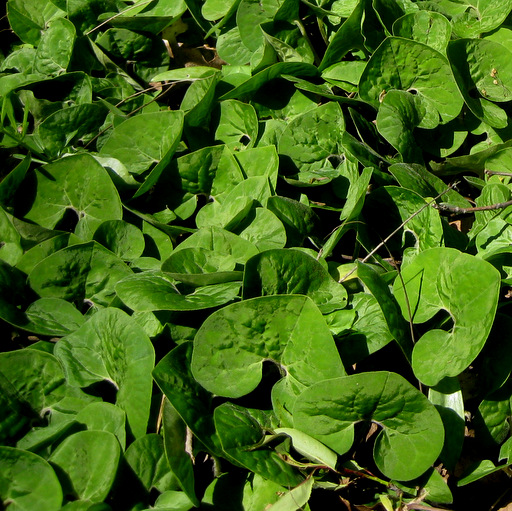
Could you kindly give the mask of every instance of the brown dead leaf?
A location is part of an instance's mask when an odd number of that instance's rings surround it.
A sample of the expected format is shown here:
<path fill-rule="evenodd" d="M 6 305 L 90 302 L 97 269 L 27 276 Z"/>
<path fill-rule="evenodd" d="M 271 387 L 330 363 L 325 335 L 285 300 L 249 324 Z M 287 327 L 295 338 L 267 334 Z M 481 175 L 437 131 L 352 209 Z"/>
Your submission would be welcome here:
<path fill-rule="evenodd" d="M 178 67 L 206 66 L 221 69 L 222 66 L 226 64 L 218 55 L 215 48 L 205 45 L 197 47 L 190 47 L 182 43 L 173 44 L 173 41 L 167 41 L 166 45 L 170 56 L 175 62 Z"/>
<path fill-rule="evenodd" d="M 376 423 L 372 422 L 369 430 L 366 436 L 365 442 L 366 441 L 367 443 L 369 439 L 378 431 L 379 431 L 379 427 Z"/>
<path fill-rule="evenodd" d="M 449 225 L 459 231 L 464 233 L 468 233 L 471 228 L 474 221 L 474 218 L 469 216 L 465 216 L 461 218 L 450 222 L 449 221 Z"/>

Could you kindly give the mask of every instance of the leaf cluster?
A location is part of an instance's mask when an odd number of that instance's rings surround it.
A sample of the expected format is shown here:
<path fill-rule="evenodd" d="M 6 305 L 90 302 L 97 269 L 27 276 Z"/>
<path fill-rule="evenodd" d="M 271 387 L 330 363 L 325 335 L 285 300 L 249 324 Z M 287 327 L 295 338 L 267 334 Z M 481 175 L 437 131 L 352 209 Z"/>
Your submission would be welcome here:
<path fill-rule="evenodd" d="M 173 510 L 281 511 L 352 508 L 396 510 L 474 507 L 477 492 L 479 509 L 496 509 L 510 501 L 512 390 L 512 345 L 511 332 L 512 238 L 512 2 L 445 0 L 50 0 L 8 0 L 0 59 L 0 293 L 0 508 L 48 511 Z"/>

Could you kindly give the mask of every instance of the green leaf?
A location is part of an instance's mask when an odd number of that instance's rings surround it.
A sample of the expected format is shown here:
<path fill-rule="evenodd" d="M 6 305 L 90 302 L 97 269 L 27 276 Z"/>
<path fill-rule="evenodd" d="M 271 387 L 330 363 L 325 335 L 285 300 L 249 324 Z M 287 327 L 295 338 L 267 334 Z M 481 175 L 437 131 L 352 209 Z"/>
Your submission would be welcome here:
<path fill-rule="evenodd" d="M 378 468 L 385 476 L 399 480 L 410 480 L 419 476 L 432 465 L 441 451 L 444 440 L 444 429 L 440 418 L 434 407 L 421 393 L 398 374 L 386 372 L 368 372 L 319 382 L 304 390 L 295 403 L 293 411 L 294 422 L 297 429 L 310 432 L 316 438 L 335 450 L 338 436 L 358 421 L 374 421 L 383 427 L 376 440 L 374 451 L 374 457 Z"/>
<path fill-rule="evenodd" d="M 386 321 L 389 331 L 397 342 L 400 347 L 407 358 L 410 359 L 412 345 L 406 333 L 406 329 L 394 296 L 391 293 L 388 286 L 382 277 L 369 264 L 357 263 L 357 273 L 359 278 L 369 290 L 376 299 Z"/>
<path fill-rule="evenodd" d="M 475 220 L 469 233 L 469 238 L 475 238 L 479 241 L 480 255 L 483 255 L 487 251 L 490 256 L 496 249 L 505 248 L 502 243 L 504 241 L 502 237 L 496 238 L 496 226 L 500 230 L 505 230 L 509 227 L 506 219 L 510 211 L 505 208 L 498 213 L 484 210 L 475 212 Z M 477 206 L 485 206 L 508 201 L 510 197 L 510 189 L 506 186 L 500 183 L 494 182 L 489 182 L 483 188 L 480 195 L 476 200 Z M 492 246 L 495 239 L 498 242 L 498 246 Z"/>
<path fill-rule="evenodd" d="M 266 296 L 229 305 L 210 315 L 199 329 L 194 340 L 194 350 L 191 367 L 193 375 L 201 385 L 214 394 L 235 398 L 247 394 L 256 388 L 262 377 L 262 365 L 264 360 L 271 360 L 303 386 L 311 385 L 320 378 L 332 378 L 345 373 L 329 331 L 320 312 L 309 298 L 298 296 Z"/>
<path fill-rule="evenodd" d="M 386 321 L 386 317 L 376 297 L 370 294 L 364 293 L 356 293 L 351 301 L 355 316 L 355 321 L 350 326 L 350 331 L 347 336 L 340 345 L 340 351 L 343 359 L 346 364 L 353 364 L 363 360 L 367 356 L 379 350 L 392 341 L 394 337 L 390 332 Z"/>
<path fill-rule="evenodd" d="M 125 260 L 133 260 L 141 256 L 144 250 L 145 244 L 143 233 L 137 227 L 122 220 L 107 220 L 101 224 L 94 233 L 93 239 L 114 253 L 119 258 Z"/>
<path fill-rule="evenodd" d="M 28 154 L 15 168 L 0 181 L 0 205 L 4 208 L 12 206 L 13 199 L 18 188 L 21 184 L 31 164 L 31 158 Z"/>
<path fill-rule="evenodd" d="M 237 151 L 247 149 L 253 146 L 256 140 L 258 132 L 258 119 L 255 110 L 251 105 L 234 100 L 227 100 L 220 103 L 220 117 L 218 126 L 215 132 L 215 139 L 225 144 L 230 150 Z"/>
<path fill-rule="evenodd" d="M 202 7 L 201 11 L 204 18 L 211 21 L 219 20 L 227 14 L 232 11 L 233 7 L 237 5 L 240 2 L 237 0 L 231 0 L 227 2 L 220 0 L 206 0 Z"/>
<path fill-rule="evenodd" d="M 342 136 L 345 126 L 340 107 L 336 103 L 330 102 L 295 118 L 289 123 L 279 139 L 278 154 L 290 157 L 299 170 L 306 170 L 308 165 L 318 162 L 326 164 L 326 160 L 330 157 L 342 154 Z"/>
<path fill-rule="evenodd" d="M 213 408 L 212 403 L 213 395 L 206 391 L 193 377 L 190 367 L 192 352 L 192 342 L 184 342 L 169 352 L 158 364 L 153 371 L 153 376 L 156 382 L 172 405 L 188 427 L 192 432 L 213 455 L 220 455 L 222 450 L 213 420 Z M 181 464 L 189 463 L 182 460 L 185 454 L 181 453 Z M 187 477 L 191 477 L 189 468 Z M 183 431 L 180 436 L 183 440 Z M 171 470 L 173 465 L 171 462 Z"/>
<path fill-rule="evenodd" d="M 499 172 L 499 171 L 512 172 L 512 148 L 506 148 L 496 152 L 487 158 L 485 165 L 488 170 Z"/>
<path fill-rule="evenodd" d="M 343 58 L 348 52 L 354 48 L 364 49 L 364 38 L 361 32 L 364 13 L 366 2 L 362 1 L 358 1 L 356 6 L 348 18 L 342 23 L 340 27 L 332 38 L 330 42 L 319 66 L 319 70 L 323 71 L 335 64 L 343 60 Z"/>
<path fill-rule="evenodd" d="M 230 282 L 212 285 L 208 285 L 196 288 L 194 292 L 187 295 L 180 294 L 175 285 L 163 272 L 155 272 L 147 271 L 124 279 L 116 285 L 116 292 L 121 300 L 129 307 L 136 311 L 156 311 L 163 310 L 182 311 L 208 309 L 222 305 L 235 299 L 238 295 L 241 286 L 241 282 Z"/>
<path fill-rule="evenodd" d="M 84 424 L 88 430 L 103 431 L 107 431 L 115 435 L 118 440 L 121 447 L 124 451 L 126 444 L 126 431 L 125 427 L 126 419 L 126 413 L 119 407 L 107 402 L 94 402 L 81 409 L 77 414 L 74 419 L 77 423 Z"/>
<path fill-rule="evenodd" d="M 311 46 L 298 27 L 290 23 L 278 23 L 277 22 L 264 24 L 261 28 L 266 43 L 270 44 L 275 51 L 280 61 L 285 62 L 303 62 L 313 64 L 315 59 Z M 291 0 L 288 4 L 292 5 L 295 0 Z M 291 19 L 286 20 L 291 22 Z"/>
<path fill-rule="evenodd" d="M 506 439 L 510 432 L 509 418 L 512 414 L 512 380 L 509 379 L 503 386 L 488 396 L 479 404 L 477 418 L 475 422 L 477 431 L 482 435 L 482 439 L 486 441 L 487 446 L 495 446 L 502 443 Z"/>
<path fill-rule="evenodd" d="M 436 174 L 443 175 L 450 175 L 457 174 L 461 172 L 471 172 L 476 174 L 480 177 L 482 177 L 485 169 L 485 163 L 488 158 L 497 152 L 510 146 L 510 140 L 502 144 L 496 144 L 492 145 L 486 149 L 464 155 L 447 158 L 442 163 L 431 162 L 432 171 Z"/>
<path fill-rule="evenodd" d="M 325 69 L 322 73 L 322 77 L 329 84 L 338 86 L 349 92 L 356 92 L 361 75 L 366 65 L 365 61 L 343 61 L 334 64 Z"/>
<path fill-rule="evenodd" d="M 466 8 L 463 12 L 456 14 L 452 19 L 453 32 L 460 38 L 478 38 L 482 32 L 489 32 L 499 27 L 506 18 L 512 9 L 512 1 L 506 0 L 498 4 L 489 0 L 476 0 L 476 2 L 469 4 L 470 3 L 461 2 Z"/>
<path fill-rule="evenodd" d="M 417 41 L 429 46 L 441 53 L 446 53 L 447 46 L 450 40 L 452 29 L 450 23 L 446 17 L 439 13 L 435 12 L 420 10 L 420 11 L 409 13 L 395 21 L 393 25 L 393 35 Z"/>
<path fill-rule="evenodd" d="M 55 234 L 49 238 L 41 241 L 25 252 L 16 266 L 20 270 L 28 275 L 37 264 L 47 257 L 58 251 L 71 245 L 80 243 L 83 241 L 74 234 L 54 231 L 48 233 L 48 235 Z"/>
<path fill-rule="evenodd" d="M 257 208 L 250 212 L 246 218 L 250 223 L 241 225 L 242 229 L 239 233 L 239 236 L 255 245 L 259 251 L 283 248 L 286 243 L 286 231 L 281 221 L 277 218 L 275 214 L 268 210 L 263 208 Z"/>
<path fill-rule="evenodd" d="M 59 298 L 74 302 L 81 308 L 84 301 L 101 306 L 108 306 L 115 297 L 114 286 L 122 279 L 133 272 L 118 258 L 114 254 L 93 241 L 83 244 L 73 245 L 58 251 L 43 260 L 34 267 L 29 276 L 29 282 L 32 289 L 42 297 Z"/>
<path fill-rule="evenodd" d="M 29 418 L 31 416 L 30 410 L 38 415 L 45 409 L 50 409 L 61 400 L 69 389 L 65 380 L 64 374 L 57 358 L 51 354 L 32 349 L 24 349 L 0 353 L 0 369 L 5 379 L 3 383 L 8 384 L 5 392 L 16 391 L 16 396 L 27 408 Z"/>
<path fill-rule="evenodd" d="M 74 105 L 58 110 L 44 119 L 38 126 L 36 132 L 46 154 L 53 158 L 60 154 L 67 146 L 76 142 L 82 137 L 99 129 L 103 122 L 107 112 L 103 105 L 94 103 L 80 104 Z"/>
<path fill-rule="evenodd" d="M 258 253 L 258 250 L 253 243 L 223 229 L 216 227 L 212 227 L 199 230 L 182 242 L 175 250 L 175 252 L 187 248 L 203 248 L 207 250 L 213 251 L 225 257 L 230 256 L 236 263 L 245 264 L 249 258 Z"/>
<path fill-rule="evenodd" d="M 17 510 L 24 510 L 37 509 L 41 511 L 58 511 L 62 507 L 63 493 L 59 481 L 52 467 L 42 458 L 32 453 L 10 447 L 0 446 L 0 491 L 2 504 Z"/>
<path fill-rule="evenodd" d="M 214 422 L 224 452 L 227 458 L 272 481 L 283 486 L 295 485 L 301 481 L 302 477 L 271 448 L 264 446 L 258 447 L 262 440 L 264 435 L 261 427 L 246 409 L 231 403 L 224 403 L 216 408 L 214 412 Z"/>
<path fill-rule="evenodd" d="M 445 430 L 445 443 L 442 451 L 440 455 L 440 459 L 449 470 L 454 470 L 461 453 L 463 445 L 465 432 L 465 413 L 463 397 L 457 378 L 447 378 L 435 389 L 429 389 L 428 397 L 430 402 L 434 404 L 442 419 Z"/>
<path fill-rule="evenodd" d="M 508 438 L 503 444 L 500 449 L 499 458 L 500 461 L 505 459 L 507 463 L 511 463 L 512 459 L 512 437 Z"/>
<path fill-rule="evenodd" d="M 172 490 L 170 490 L 163 493 L 156 499 L 155 504 L 151 509 L 154 509 L 164 511 L 188 511 L 195 506 L 194 502 L 183 492 Z"/>
<path fill-rule="evenodd" d="M 265 176 L 256 176 L 242 181 L 232 189 L 232 191 L 224 195 L 221 200 L 217 200 L 206 205 L 199 211 L 196 217 L 196 225 L 201 229 L 211 227 L 219 227 L 231 231 L 235 231 L 243 223 L 254 208 L 255 205 L 261 204 L 265 205 L 272 192 L 269 185 L 268 180 Z"/>
<path fill-rule="evenodd" d="M 116 389 L 116 404 L 126 412 L 128 423 L 133 434 L 137 438 L 145 434 L 149 417 L 150 400 L 152 385 L 151 373 L 155 358 L 153 346 L 141 327 L 124 312 L 111 307 L 97 312 L 77 331 L 61 339 L 55 348 L 55 355 L 63 365 L 69 384 L 78 387 L 85 387 L 97 382 L 107 381 Z"/>
<path fill-rule="evenodd" d="M 12 266 L 16 265 L 24 252 L 21 246 L 21 238 L 18 232 L 14 226 L 11 220 L 4 210 L 0 206 L 0 239 L 2 240 L 0 243 L 0 258 L 8 263 Z"/>
<path fill-rule="evenodd" d="M 292 440 L 293 447 L 296 451 L 304 456 L 314 463 L 326 466 L 334 470 L 337 462 L 337 455 L 331 450 L 324 445 L 308 435 L 299 430 L 291 428 L 278 428 L 273 431 L 277 434 L 283 434 L 289 436 Z"/>
<path fill-rule="evenodd" d="M 447 186 L 441 179 L 430 172 L 423 165 L 398 163 L 390 166 L 388 170 L 396 179 L 402 188 L 412 190 L 417 194 L 425 198 L 431 198 L 443 193 L 443 195 L 437 201 L 447 203 L 464 208 L 471 207 L 470 203 L 457 192 L 453 188 L 447 191 Z"/>
<path fill-rule="evenodd" d="M 316 76 L 319 74 L 317 68 L 311 64 L 295 62 L 278 62 L 268 67 L 252 76 L 229 92 L 221 96 L 220 100 L 224 101 L 228 99 L 243 98 L 251 96 L 255 93 L 264 85 L 274 79 L 279 77 L 284 74 L 294 76 Z"/>
<path fill-rule="evenodd" d="M 236 26 L 231 29 L 218 36 L 217 43 L 217 49 L 219 57 L 221 58 L 229 64 L 233 66 L 241 66 L 249 63 L 253 54 L 243 43 L 241 37 L 239 28 Z"/>
<path fill-rule="evenodd" d="M 450 248 L 432 248 L 420 253 L 406 266 L 402 270 L 402 277 L 414 323 L 423 323 L 431 318 L 440 310 L 445 310 L 453 320 L 454 324 L 451 331 L 435 328 L 426 332 L 415 344 L 412 356 L 412 367 L 417 378 L 427 385 L 434 386 L 446 376 L 456 376 L 471 363 L 481 350 L 489 334 L 497 307 L 500 282 L 499 272 L 488 263 Z M 394 285 L 394 294 L 402 309 L 402 313 L 407 317 L 407 309 L 403 286 L 398 278 Z"/>
<path fill-rule="evenodd" d="M 266 508 L 269 511 L 294 511 L 298 509 L 302 509 L 304 505 L 306 505 L 310 497 L 314 482 L 315 481 L 313 477 L 309 477 L 305 481 L 281 496 L 277 502 Z"/>
<path fill-rule="evenodd" d="M 164 446 L 162 436 L 152 433 L 141 437 L 134 441 L 125 452 L 124 457 L 131 469 L 148 492 L 155 489 L 162 493 L 173 488 L 173 474 L 169 471 L 169 467 L 164 450 Z"/>
<path fill-rule="evenodd" d="M 264 37 L 259 25 L 271 20 L 278 11 L 280 2 L 277 0 L 265 0 L 261 1 L 255 0 L 241 0 L 237 12 L 236 18 L 242 42 L 252 52 L 256 51 L 263 43 Z"/>
<path fill-rule="evenodd" d="M 223 283 L 242 279 L 243 275 L 241 271 L 234 271 L 237 262 L 229 255 L 225 256 L 215 251 L 199 248 L 186 248 L 181 250 L 176 250 L 162 265 L 162 271 L 168 273 L 172 278 L 184 283 L 195 286 L 204 286 Z"/>
<path fill-rule="evenodd" d="M 276 189 L 278 175 L 279 159 L 275 146 L 264 146 L 262 147 L 255 147 L 242 152 L 236 153 L 236 159 L 240 166 L 242 171 L 248 179 L 249 178 L 259 176 L 267 176 L 273 189 Z"/>
<path fill-rule="evenodd" d="M 270 211 L 276 215 L 278 219 L 282 222 L 286 230 L 287 240 L 287 244 L 291 246 L 300 246 L 305 237 L 309 235 L 313 232 L 317 219 L 315 212 L 308 206 L 290 198 L 278 196 L 273 196 L 268 199 L 267 206 Z"/>
<path fill-rule="evenodd" d="M 359 91 L 361 98 L 378 108 L 380 95 L 392 89 L 414 92 L 427 111 L 433 108 L 438 112 L 441 122 L 445 123 L 455 118 L 459 113 L 462 107 L 462 100 L 447 60 L 441 53 L 422 43 L 398 37 L 388 37 L 384 41 L 372 55 L 361 77 L 359 84 Z"/>
<path fill-rule="evenodd" d="M 100 150 L 100 155 L 114 157 L 123 163 L 130 173 L 139 174 L 145 171 L 154 163 L 158 163 L 166 154 L 175 150 L 179 142 L 183 125 L 183 111 L 167 111 L 156 112 L 139 114 L 126 120 L 114 128 L 112 133 Z"/>
<path fill-rule="evenodd" d="M 507 333 L 512 326 L 512 318 L 498 312 L 496 315 L 490 335 L 482 351 L 479 356 L 479 388 L 484 396 L 501 388 L 508 379 L 512 371 L 512 343 L 504 342 L 506 338 Z M 496 256 L 487 260 L 500 269 L 496 262 L 500 255 Z M 510 259 L 510 255 L 502 254 L 506 259 Z"/>
<path fill-rule="evenodd" d="M 187 427 L 185 423 L 168 399 L 165 398 L 162 416 L 163 420 L 163 437 L 165 453 L 170 470 L 187 496 L 196 507 L 199 503 L 195 491 L 195 481 L 193 467 L 193 459 L 187 451 Z M 154 374 L 157 374 L 155 369 Z"/>
<path fill-rule="evenodd" d="M 340 215 L 340 219 L 349 222 L 358 217 L 362 210 L 372 174 L 372 168 L 364 168 L 359 176 L 359 173 L 355 174 L 354 179 L 350 179 L 350 186 L 347 192 L 347 199 L 343 207 L 343 209 Z"/>
<path fill-rule="evenodd" d="M 214 103 L 216 86 L 221 76 L 219 72 L 204 79 L 193 82 L 187 90 L 180 107 L 185 114 L 185 128 L 204 128 L 205 125 L 209 124 Z"/>
<path fill-rule="evenodd" d="M 366 202 L 367 208 L 371 210 L 368 214 L 375 226 L 382 226 L 381 238 L 385 239 L 388 235 L 405 222 L 402 228 L 402 247 L 406 247 L 408 232 L 414 236 L 414 246 L 407 249 L 407 258 L 413 253 L 442 245 L 444 237 L 442 223 L 438 213 L 431 207 L 425 207 L 426 200 L 410 189 L 392 186 L 387 186 L 380 188 L 370 195 Z M 387 212 L 385 222 L 381 220 L 383 211 Z"/>
<path fill-rule="evenodd" d="M 7 4 L 7 13 L 10 26 L 20 39 L 26 43 L 36 46 L 39 42 L 42 34 L 48 22 L 53 19 L 64 15 L 65 13 L 61 10 L 52 2 L 47 2 L 43 3 L 32 1 L 27 2 L 23 0 L 9 0 Z"/>
<path fill-rule="evenodd" d="M 507 48 L 496 42 L 480 39 L 461 39 L 456 41 L 452 41 L 448 47 L 448 54 L 458 86 L 465 101 L 473 114 L 490 126 L 497 128 L 504 128 L 507 124 L 507 113 L 493 102 L 511 101 L 512 97 L 512 54 Z"/>
<path fill-rule="evenodd" d="M 35 301 L 26 308 L 25 315 L 30 323 L 23 325 L 15 325 L 20 327 L 43 335 L 62 336 L 73 332 L 79 328 L 85 321 L 81 313 L 71 304 L 64 300 L 56 298 L 42 298 Z"/>
<path fill-rule="evenodd" d="M 452 504 L 453 502 L 453 495 L 445 480 L 436 469 L 431 469 L 429 477 L 424 486 L 424 490 L 426 494 L 426 501 L 435 503 Z"/>
<path fill-rule="evenodd" d="M 469 468 L 457 482 L 457 486 L 461 487 L 476 481 L 502 469 L 501 465 L 497 467 L 492 461 L 485 459 L 472 464 Z"/>
<path fill-rule="evenodd" d="M 253 257 L 246 263 L 244 275 L 243 290 L 244 299 L 260 296 L 291 294 L 302 294 L 310 297 L 323 314 L 346 307 L 347 301 L 347 293 L 344 287 L 333 279 L 317 260 L 299 250 L 279 249 L 266 251 Z"/>
<path fill-rule="evenodd" d="M 88 500 L 92 502 L 102 502 L 107 496 L 114 481 L 120 457 L 120 449 L 118 441 L 114 435 L 106 431 L 80 431 L 66 438 L 49 458 L 50 462 L 66 475 L 62 482 L 67 493 L 75 496 L 81 500 Z"/>
<path fill-rule="evenodd" d="M 1 391 L 0 438 L 3 442 L 13 442 L 21 432 L 26 432 L 32 423 L 39 424 L 44 410 L 50 410 L 63 399 L 69 388 L 66 384 L 63 371 L 57 359 L 52 354 L 30 349 L 23 349 L 0 354 L 0 387 Z"/>
<path fill-rule="evenodd" d="M 421 163 L 423 159 L 421 149 L 416 143 L 413 131 L 423 123 L 427 124 L 429 128 L 434 128 L 438 125 L 437 112 L 425 109 L 425 105 L 417 95 L 413 95 L 406 91 L 394 90 L 390 90 L 385 95 L 379 108 L 377 119 L 377 127 L 379 132 L 400 154 L 404 162 L 412 162 Z"/>
<path fill-rule="evenodd" d="M 204 66 L 195 66 L 191 67 L 187 67 L 169 70 L 159 74 L 152 78 L 152 82 L 165 81 L 176 81 L 180 82 L 185 81 L 193 81 L 203 79 L 209 77 L 219 72 L 215 68 Z"/>
<path fill-rule="evenodd" d="M 125 15 L 117 16 L 110 21 L 113 25 L 122 27 L 136 31 L 145 31 L 157 34 L 161 32 L 179 18 L 186 10 L 186 2 L 181 0 L 173 3 L 158 1 L 146 2 L 140 1 L 136 7 L 132 6 L 122 11 Z M 108 12 L 108 9 L 103 8 L 102 13 Z"/>
<path fill-rule="evenodd" d="M 76 215 L 77 222 L 74 233 L 85 240 L 89 240 L 98 226 L 105 220 L 122 219 L 122 210 L 120 198 L 106 170 L 88 154 L 77 154 L 59 160 L 34 171 L 33 177 L 23 184 L 24 190 L 33 185 L 36 189 L 35 199 L 23 218 L 49 229 L 55 228 L 68 210 L 73 211 Z M 87 168 L 87 180 L 83 177 L 82 172 Z"/>
<path fill-rule="evenodd" d="M 70 62 L 76 35 L 75 27 L 71 22 L 64 18 L 59 18 L 50 22 L 45 31 L 41 34 L 41 39 L 37 48 L 34 65 L 36 71 L 44 75 L 56 75 L 64 73 L 67 69 Z"/>

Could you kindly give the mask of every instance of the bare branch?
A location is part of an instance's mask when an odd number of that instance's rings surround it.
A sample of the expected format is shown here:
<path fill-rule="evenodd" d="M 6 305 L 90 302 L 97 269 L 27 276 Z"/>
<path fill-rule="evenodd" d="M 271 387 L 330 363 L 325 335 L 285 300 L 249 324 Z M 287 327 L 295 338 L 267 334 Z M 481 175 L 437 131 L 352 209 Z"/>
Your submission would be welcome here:
<path fill-rule="evenodd" d="M 471 214 L 478 211 L 490 211 L 507 208 L 507 207 L 512 205 L 512 200 L 504 202 L 486 206 L 474 207 L 466 208 L 462 208 L 448 204 L 438 204 L 432 206 L 442 212 L 447 212 L 458 215 Z"/>
<path fill-rule="evenodd" d="M 499 171 L 485 170 L 485 174 L 490 175 L 496 175 L 507 176 L 512 177 L 512 173 L 510 172 Z"/>

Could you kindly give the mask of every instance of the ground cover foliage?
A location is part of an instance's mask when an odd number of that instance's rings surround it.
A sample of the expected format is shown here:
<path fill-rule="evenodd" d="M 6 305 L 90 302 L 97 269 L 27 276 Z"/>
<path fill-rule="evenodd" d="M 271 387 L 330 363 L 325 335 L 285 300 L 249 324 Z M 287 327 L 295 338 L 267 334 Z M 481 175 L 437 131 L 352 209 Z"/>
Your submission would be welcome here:
<path fill-rule="evenodd" d="M 512 371 L 512 214 L 510 178 L 512 174 L 512 1 L 312 0 L 50 0 L 9 0 L 2 23 L 0 147 L 3 162 L 0 172 L 0 509 L 49 511 L 160 510 L 292 511 L 298 509 L 501 509 L 510 502 Z"/>

